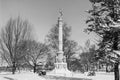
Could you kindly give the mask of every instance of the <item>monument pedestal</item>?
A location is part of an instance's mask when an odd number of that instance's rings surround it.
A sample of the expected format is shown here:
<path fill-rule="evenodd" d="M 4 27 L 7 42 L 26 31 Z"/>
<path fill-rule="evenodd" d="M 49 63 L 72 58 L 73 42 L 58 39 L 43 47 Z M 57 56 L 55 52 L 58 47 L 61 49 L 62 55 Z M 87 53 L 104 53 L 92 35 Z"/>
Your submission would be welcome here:
<path fill-rule="evenodd" d="M 72 72 L 70 72 L 67 68 L 67 63 L 63 62 L 59 63 L 55 63 L 55 69 L 49 73 L 49 75 L 58 76 L 71 77 L 72 76 Z"/>
<path fill-rule="evenodd" d="M 60 73 L 61 74 L 66 72 L 67 71 L 68 71 L 67 67 L 67 63 L 61 62 L 63 63 L 55 63 L 55 73 Z"/>

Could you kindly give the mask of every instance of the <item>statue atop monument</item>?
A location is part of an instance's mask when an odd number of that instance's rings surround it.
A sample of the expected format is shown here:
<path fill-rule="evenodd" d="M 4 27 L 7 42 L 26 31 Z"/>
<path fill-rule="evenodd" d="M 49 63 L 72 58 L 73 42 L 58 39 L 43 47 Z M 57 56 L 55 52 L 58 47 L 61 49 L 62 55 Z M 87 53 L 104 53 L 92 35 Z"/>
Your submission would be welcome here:
<path fill-rule="evenodd" d="M 62 9 L 59 9 L 60 17 L 64 16 L 63 15 L 63 13 Z"/>

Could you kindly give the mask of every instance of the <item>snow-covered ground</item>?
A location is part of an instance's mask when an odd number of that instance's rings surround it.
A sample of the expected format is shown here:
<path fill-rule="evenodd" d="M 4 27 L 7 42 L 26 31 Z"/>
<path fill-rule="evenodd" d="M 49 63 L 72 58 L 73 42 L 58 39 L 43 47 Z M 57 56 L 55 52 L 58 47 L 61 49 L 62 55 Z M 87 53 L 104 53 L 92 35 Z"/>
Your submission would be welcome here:
<path fill-rule="evenodd" d="M 32 72 L 25 72 L 17 73 L 14 75 L 10 74 L 12 73 L 4 72 L 0 72 L 0 80 L 46 80 L 46 79 L 40 76 L 37 75 L 39 74 L 35 74 Z M 86 79 L 99 80 L 114 80 L 114 76 L 113 73 L 97 72 L 96 75 L 97 76 L 88 76 L 85 74 L 76 73 L 72 73 L 72 76 L 70 77 L 78 78 L 86 78 L 84 79 L 88 78 Z M 69 77 L 71 76 L 67 76 Z"/>
<path fill-rule="evenodd" d="M 114 80 L 114 73 L 110 73 L 102 72 L 96 72 L 96 76 L 87 76 L 87 78 L 91 78 L 93 80 Z"/>
<path fill-rule="evenodd" d="M 83 79 L 84 78 L 85 79 L 98 80 L 114 80 L 114 74 L 112 73 L 100 72 L 96 72 L 96 75 L 94 76 L 87 76 L 88 73 L 80 74 L 82 73 L 71 73 L 71 75 L 66 75 L 66 77 L 80 78 Z M 54 76 L 56 75 L 54 74 L 47 74 L 49 75 L 53 75 Z M 60 76 L 64 76 L 66 74 L 62 75 L 60 74 L 61 75 Z M 58 76 L 59 74 L 57 75 L 56 76 Z"/>
<path fill-rule="evenodd" d="M 38 76 L 38 74 L 34 74 L 33 72 L 25 72 L 17 73 L 14 75 L 13 75 L 10 73 L 5 72 L 1 72 L 0 75 L 0 80 L 47 80 L 42 77 Z"/>

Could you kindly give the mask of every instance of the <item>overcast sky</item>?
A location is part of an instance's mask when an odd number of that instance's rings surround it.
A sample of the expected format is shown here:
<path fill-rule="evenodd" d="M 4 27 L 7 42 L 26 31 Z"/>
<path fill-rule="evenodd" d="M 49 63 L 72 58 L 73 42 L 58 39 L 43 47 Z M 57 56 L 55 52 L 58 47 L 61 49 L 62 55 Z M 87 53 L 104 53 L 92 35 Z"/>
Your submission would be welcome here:
<path fill-rule="evenodd" d="M 63 15 L 64 13 L 63 19 L 68 25 L 72 27 L 72 32 L 71 39 L 76 41 L 80 44 L 78 45 L 84 45 L 84 42 L 88 39 L 90 38 L 93 41 L 95 37 L 93 36 L 95 35 L 88 35 L 87 33 L 83 32 L 85 27 L 87 27 L 86 23 L 85 25 L 85 20 L 87 19 L 88 15 L 85 11 L 91 8 L 91 4 L 90 4 L 89 0 L 0 0 L 0 27 L 4 27 L 7 22 L 9 19 L 11 17 L 16 18 L 14 17 L 20 16 L 24 19 L 27 19 L 34 27 L 34 34 L 37 40 L 43 42 L 45 38 L 45 37 L 53 26 L 54 25 L 58 22 L 57 21 L 59 15 L 58 11 L 60 7 L 61 8 L 63 9 Z"/>

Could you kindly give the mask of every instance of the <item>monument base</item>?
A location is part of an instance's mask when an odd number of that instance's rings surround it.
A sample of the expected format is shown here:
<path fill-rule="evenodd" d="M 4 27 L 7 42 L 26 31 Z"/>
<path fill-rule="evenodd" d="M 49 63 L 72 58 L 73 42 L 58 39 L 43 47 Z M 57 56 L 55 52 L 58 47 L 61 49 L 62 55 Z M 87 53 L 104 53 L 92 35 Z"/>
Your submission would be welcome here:
<path fill-rule="evenodd" d="M 67 63 L 61 62 L 63 63 L 55 63 L 55 69 L 48 74 L 48 75 L 59 76 L 71 77 L 72 76 L 72 72 L 70 72 L 67 68 Z"/>

